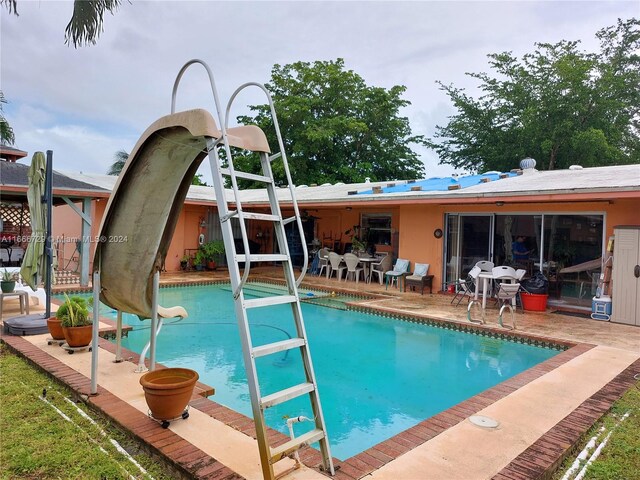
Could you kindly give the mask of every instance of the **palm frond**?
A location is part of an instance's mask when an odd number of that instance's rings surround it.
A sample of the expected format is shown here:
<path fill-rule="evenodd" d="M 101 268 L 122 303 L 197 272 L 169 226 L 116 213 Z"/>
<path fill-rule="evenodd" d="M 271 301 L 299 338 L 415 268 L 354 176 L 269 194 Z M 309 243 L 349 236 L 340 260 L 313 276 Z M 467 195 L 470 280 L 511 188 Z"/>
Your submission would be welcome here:
<path fill-rule="evenodd" d="M 125 150 L 120 150 L 115 153 L 114 158 L 115 160 L 107 172 L 108 175 L 114 175 L 116 176 L 120 174 L 126 163 L 128 159 L 129 155 Z"/>
<path fill-rule="evenodd" d="M 17 11 L 17 0 L 0 0 L 0 4 L 1 4 L 7 8 L 10 14 L 12 13 L 16 15 L 16 16 L 20 16 L 19 15 Z"/>
<path fill-rule="evenodd" d="M 65 44 L 72 42 L 75 48 L 85 45 L 91 44 L 95 44 L 97 39 L 103 31 L 103 22 L 105 11 L 108 11 L 113 14 L 121 4 L 121 0 L 75 0 L 73 13 L 70 21 L 65 30 Z"/>

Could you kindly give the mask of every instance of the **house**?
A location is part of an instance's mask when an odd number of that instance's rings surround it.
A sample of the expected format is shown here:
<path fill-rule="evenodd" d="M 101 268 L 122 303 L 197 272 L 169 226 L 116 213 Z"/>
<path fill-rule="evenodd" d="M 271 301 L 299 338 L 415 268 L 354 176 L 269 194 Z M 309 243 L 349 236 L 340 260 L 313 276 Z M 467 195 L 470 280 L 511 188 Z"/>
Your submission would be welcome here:
<path fill-rule="evenodd" d="M 575 166 L 565 170 L 543 171 L 527 168 L 506 173 L 495 172 L 450 178 L 311 186 L 297 186 L 296 193 L 310 250 L 321 244 L 339 250 L 349 249 L 353 234 L 380 251 L 415 262 L 430 264 L 430 273 L 435 275 L 434 284 L 444 289 L 448 283 L 464 276 L 479 259 L 488 259 L 497 264 L 519 264 L 530 274 L 542 270 L 551 282 L 551 302 L 578 306 L 590 304 L 600 270 L 598 262 L 615 225 L 638 223 L 640 204 L 640 165 L 620 166 L 585 168 Z M 205 240 L 221 238 L 213 187 L 191 186 L 165 261 L 165 268 L 170 271 L 179 270 L 182 256 L 196 251 L 201 234 Z M 76 202 L 91 197 L 91 237 L 96 237 L 106 204 L 104 193 L 113 188 L 117 177 L 104 175 L 61 172 L 61 176 L 87 186 L 76 191 Z M 82 222 L 69 204 L 56 207 L 54 214 L 54 235 L 57 239 L 80 238 Z M 274 238 L 267 224 L 251 220 L 248 226 L 249 237 L 261 252 L 269 252 L 273 250 Z M 266 212 L 269 207 L 265 189 L 242 191 L 244 208 Z M 296 231 L 292 228 L 288 236 L 293 261 L 301 265 L 301 241 Z M 284 215 L 291 215 L 289 190 L 284 188 L 279 191 Z M 521 236 L 526 258 L 514 254 L 514 242 Z M 68 258 L 74 243 L 65 241 L 61 257 Z"/>

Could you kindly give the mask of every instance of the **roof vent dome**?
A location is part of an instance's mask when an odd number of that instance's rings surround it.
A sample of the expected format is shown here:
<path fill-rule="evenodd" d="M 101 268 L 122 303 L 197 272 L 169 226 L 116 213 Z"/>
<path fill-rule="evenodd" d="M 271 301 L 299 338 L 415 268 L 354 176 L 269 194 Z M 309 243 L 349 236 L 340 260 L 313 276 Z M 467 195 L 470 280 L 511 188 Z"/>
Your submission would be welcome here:
<path fill-rule="evenodd" d="M 536 160 L 532 158 L 528 157 L 522 160 L 521 160 L 519 165 L 522 170 L 531 169 L 535 169 L 536 164 Z"/>
<path fill-rule="evenodd" d="M 583 166 L 579 165 L 571 165 L 570 167 L 569 165 L 569 170 L 582 170 L 583 168 Z"/>

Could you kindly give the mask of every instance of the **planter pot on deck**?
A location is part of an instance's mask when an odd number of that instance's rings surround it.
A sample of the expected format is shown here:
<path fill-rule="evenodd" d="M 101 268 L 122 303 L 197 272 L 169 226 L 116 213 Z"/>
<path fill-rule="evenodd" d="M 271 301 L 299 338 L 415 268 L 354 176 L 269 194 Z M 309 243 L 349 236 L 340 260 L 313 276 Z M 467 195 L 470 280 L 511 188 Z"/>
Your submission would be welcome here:
<path fill-rule="evenodd" d="M 72 327 L 62 327 L 65 339 L 69 347 L 83 347 L 87 346 L 91 343 L 92 339 L 92 333 L 93 325 L 86 325 L 88 326 Z"/>
<path fill-rule="evenodd" d="M 542 312 L 546 311 L 547 302 L 548 296 L 547 294 L 533 294 L 522 292 L 521 297 L 523 309 L 529 311 L 535 311 Z"/>
<path fill-rule="evenodd" d="M 153 417 L 158 420 L 170 420 L 180 417 L 184 411 L 192 395 L 196 383 L 199 377 L 198 373 L 194 370 L 182 368 L 168 368 L 153 371 L 147 373 L 140 378 L 140 383 L 145 391 L 145 399 Z"/>
<path fill-rule="evenodd" d="M 57 340 L 64 340 L 65 338 L 63 330 L 61 325 L 61 321 L 56 317 L 51 317 L 47 319 L 47 326 L 52 339 Z"/>

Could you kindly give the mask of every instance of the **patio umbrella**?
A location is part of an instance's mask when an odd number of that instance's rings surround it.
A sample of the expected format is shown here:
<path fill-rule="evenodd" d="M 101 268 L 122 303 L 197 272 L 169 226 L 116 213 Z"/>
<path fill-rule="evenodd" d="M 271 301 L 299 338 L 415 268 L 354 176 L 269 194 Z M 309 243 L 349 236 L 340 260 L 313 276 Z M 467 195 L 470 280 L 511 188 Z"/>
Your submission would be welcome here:
<path fill-rule="evenodd" d="M 45 209 L 42 204 L 42 199 L 44 192 L 45 184 L 46 166 L 45 155 L 41 152 L 36 152 L 33 156 L 31 165 L 28 172 L 28 176 L 29 184 L 27 194 L 30 213 L 32 234 L 31 232 L 31 238 L 25 253 L 20 273 L 25 282 L 34 290 L 37 290 L 38 281 L 38 277 L 43 275 L 45 271 L 46 263 L 44 252 L 46 232 L 45 217 Z"/>

